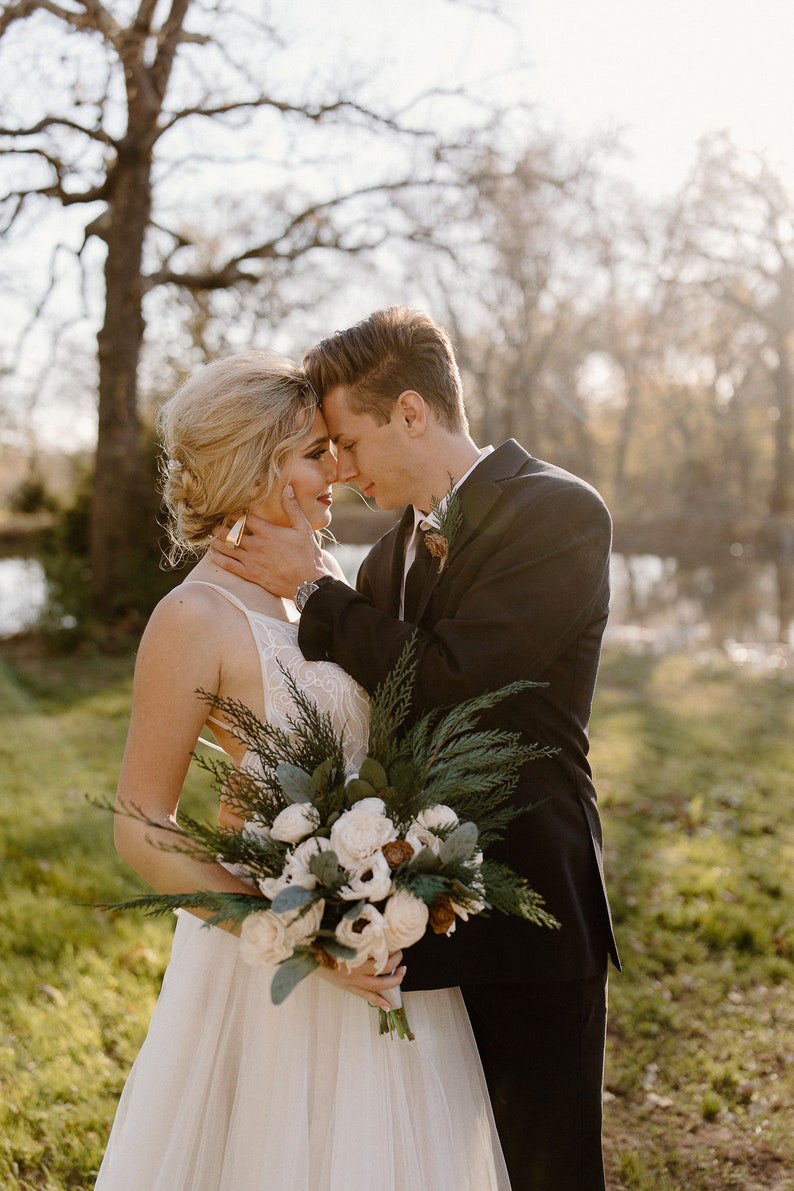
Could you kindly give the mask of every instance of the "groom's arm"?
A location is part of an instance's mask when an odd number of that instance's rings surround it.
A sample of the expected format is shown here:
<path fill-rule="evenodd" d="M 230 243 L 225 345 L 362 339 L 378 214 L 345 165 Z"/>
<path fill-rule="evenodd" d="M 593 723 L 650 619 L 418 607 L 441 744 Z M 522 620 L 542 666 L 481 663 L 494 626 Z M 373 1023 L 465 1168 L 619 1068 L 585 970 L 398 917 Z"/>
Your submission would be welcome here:
<path fill-rule="evenodd" d="M 571 644 L 593 619 L 605 614 L 612 523 L 601 499 L 589 488 L 573 485 L 555 488 L 527 503 L 516 502 L 511 519 L 498 536 L 485 533 L 466 547 L 454 567 L 438 581 L 446 610 L 430 632 L 401 621 L 373 607 L 366 563 L 359 580 L 359 593 L 337 582 L 326 582 L 310 597 L 302 616 L 299 634 L 300 649 L 309 660 L 331 659 L 339 664 L 370 692 L 387 676 L 407 641 L 416 636 L 417 672 L 414 705 L 416 714 L 521 678 L 540 678 L 554 659 Z"/>

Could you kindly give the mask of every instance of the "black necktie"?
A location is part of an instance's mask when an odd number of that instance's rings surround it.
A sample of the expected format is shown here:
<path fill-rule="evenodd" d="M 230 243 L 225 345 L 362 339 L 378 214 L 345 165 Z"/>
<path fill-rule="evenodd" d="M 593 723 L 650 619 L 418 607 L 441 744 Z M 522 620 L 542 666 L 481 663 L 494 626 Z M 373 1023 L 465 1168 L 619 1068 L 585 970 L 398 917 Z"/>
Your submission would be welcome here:
<path fill-rule="evenodd" d="M 416 550 L 416 556 L 407 573 L 405 585 L 404 602 L 404 614 L 403 619 L 412 622 L 414 621 L 426 580 L 435 560 L 425 545 L 425 536 L 428 531 L 420 530 L 417 535 Z"/>

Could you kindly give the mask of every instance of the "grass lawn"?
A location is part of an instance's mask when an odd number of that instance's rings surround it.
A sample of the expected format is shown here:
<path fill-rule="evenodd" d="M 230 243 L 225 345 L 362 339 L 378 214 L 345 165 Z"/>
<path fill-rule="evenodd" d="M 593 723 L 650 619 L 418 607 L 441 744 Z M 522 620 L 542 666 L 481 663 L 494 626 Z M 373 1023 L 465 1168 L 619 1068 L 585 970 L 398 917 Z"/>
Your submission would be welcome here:
<path fill-rule="evenodd" d="M 687 658 L 624 658 L 606 656 L 592 728 L 594 767 L 598 777 L 608 842 L 606 864 L 625 973 L 611 978 L 605 1117 L 610 1189 L 713 1190 L 794 1189 L 794 898 L 791 880 L 794 846 L 791 809 L 794 786 L 794 675 L 783 672 L 761 677 L 743 674 L 726 664 L 700 663 Z"/>
<path fill-rule="evenodd" d="M 610 1191 L 714 1191 L 794 1188 L 794 922 L 790 876 L 794 859 L 791 794 L 794 783 L 794 676 L 785 672 L 753 678 L 725 665 L 680 658 L 635 658 L 606 656 L 593 721 L 593 753 L 607 837 L 607 867 L 625 972 L 612 975 L 605 1128 Z M 51 1191 L 91 1189 L 119 1091 L 146 1028 L 168 954 L 171 924 L 134 915 L 108 915 L 91 908 L 98 901 L 119 899 L 143 887 L 114 855 L 110 816 L 89 801 L 112 796 L 130 706 L 130 658 L 87 657 L 45 658 L 20 643 L 0 645 L 0 900 L 0 1188 Z M 205 773 L 194 773 L 187 800 L 194 811 L 211 798 Z"/>

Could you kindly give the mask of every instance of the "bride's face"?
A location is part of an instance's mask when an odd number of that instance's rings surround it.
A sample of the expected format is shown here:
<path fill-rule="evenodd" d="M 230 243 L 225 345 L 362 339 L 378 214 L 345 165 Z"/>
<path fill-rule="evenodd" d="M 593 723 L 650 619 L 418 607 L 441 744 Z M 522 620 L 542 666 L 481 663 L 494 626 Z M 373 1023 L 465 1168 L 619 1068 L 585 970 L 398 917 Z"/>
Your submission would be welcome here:
<path fill-rule="evenodd" d="M 321 411 L 317 409 L 310 433 L 301 445 L 288 456 L 282 469 L 285 480 L 284 484 L 277 484 L 265 500 L 251 503 L 251 511 L 276 525 L 287 526 L 289 522 L 281 502 L 284 485 L 291 484 L 300 507 L 313 530 L 323 529 L 331 522 L 332 486 L 336 480 L 337 470 L 336 460 L 331 452 L 328 431 Z"/>

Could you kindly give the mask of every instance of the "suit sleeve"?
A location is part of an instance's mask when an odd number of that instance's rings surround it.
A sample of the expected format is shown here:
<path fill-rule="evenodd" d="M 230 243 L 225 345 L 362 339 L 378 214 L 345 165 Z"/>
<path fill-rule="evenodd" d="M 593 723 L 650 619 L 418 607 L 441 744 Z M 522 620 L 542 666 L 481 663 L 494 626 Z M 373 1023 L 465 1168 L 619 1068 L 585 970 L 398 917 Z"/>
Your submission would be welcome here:
<path fill-rule="evenodd" d="M 367 596 L 335 582 L 324 585 L 308 602 L 300 625 L 300 646 L 307 658 L 335 660 L 370 692 L 386 677 L 406 642 L 416 635 L 417 671 L 414 711 L 417 715 L 431 708 L 458 701 L 519 678 L 540 679 L 559 654 L 569 648 L 590 623 L 606 617 L 611 523 L 603 502 L 591 488 L 575 484 L 555 487 L 528 501 L 513 500 L 464 547 L 439 580 L 433 597 L 439 616 L 431 630 L 414 627 L 378 610 Z M 359 586 L 369 591 L 367 566 L 363 568 Z"/>

